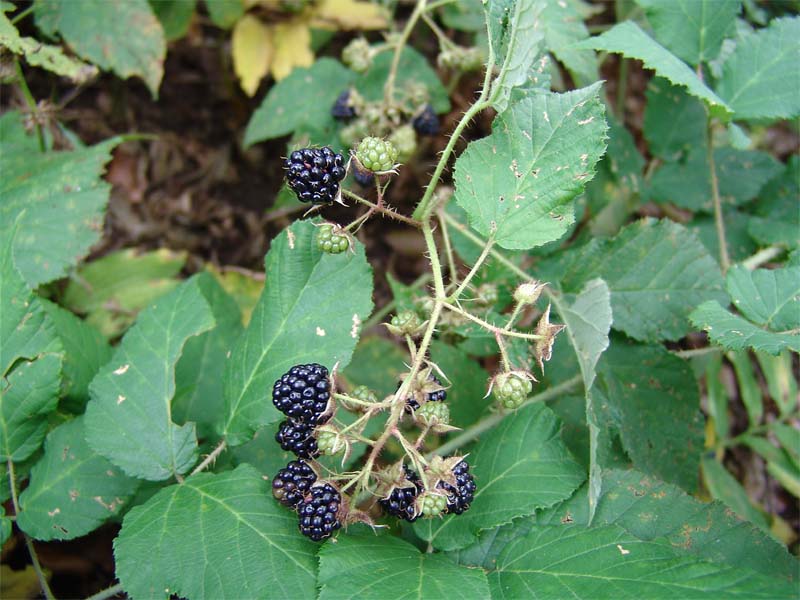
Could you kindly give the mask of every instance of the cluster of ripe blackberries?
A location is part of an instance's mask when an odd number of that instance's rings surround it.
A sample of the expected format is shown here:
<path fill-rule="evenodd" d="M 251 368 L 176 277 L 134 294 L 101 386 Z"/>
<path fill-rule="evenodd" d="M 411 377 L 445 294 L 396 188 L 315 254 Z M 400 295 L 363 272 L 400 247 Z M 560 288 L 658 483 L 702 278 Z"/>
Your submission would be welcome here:
<path fill-rule="evenodd" d="M 283 450 L 292 452 L 301 459 L 292 461 L 274 477 L 272 485 L 273 494 L 278 501 L 297 512 L 299 516 L 299 528 L 302 534 L 315 541 L 320 541 L 330 536 L 342 526 L 339 517 L 342 500 L 340 492 L 328 482 L 317 482 L 317 474 L 305 459 L 312 459 L 320 454 L 314 434 L 316 427 L 328 421 L 332 415 L 330 397 L 330 382 L 328 369 L 321 365 L 314 363 L 294 366 L 274 383 L 272 395 L 274 406 L 288 417 L 280 426 L 275 438 Z"/>
<path fill-rule="evenodd" d="M 327 204 L 336 200 L 340 190 L 340 182 L 345 176 L 346 172 L 343 156 L 335 152 L 329 147 L 321 148 L 305 148 L 294 151 L 285 161 L 284 165 L 288 185 L 295 193 L 301 202 L 309 202 L 313 204 Z"/>

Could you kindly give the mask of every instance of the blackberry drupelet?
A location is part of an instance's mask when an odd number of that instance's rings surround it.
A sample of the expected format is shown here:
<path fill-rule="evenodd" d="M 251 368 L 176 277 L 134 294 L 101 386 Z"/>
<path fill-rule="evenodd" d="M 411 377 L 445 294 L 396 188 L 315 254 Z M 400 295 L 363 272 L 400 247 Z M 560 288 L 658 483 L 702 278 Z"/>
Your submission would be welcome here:
<path fill-rule="evenodd" d="M 344 90 L 338 97 L 331 109 L 331 114 L 334 119 L 341 120 L 348 120 L 353 118 L 356 116 L 356 112 L 354 108 L 350 103 L 350 90 Z"/>
<path fill-rule="evenodd" d="M 291 462 L 277 473 L 272 482 L 272 492 L 274 497 L 282 504 L 290 508 L 295 509 L 302 500 L 318 477 L 313 469 L 303 460 L 290 461 Z"/>
<path fill-rule="evenodd" d="M 440 126 L 439 119 L 434 110 L 431 104 L 426 104 L 422 112 L 413 119 L 412 124 L 416 132 L 422 135 L 426 135 L 431 136 L 436 135 L 439 131 Z"/>
<path fill-rule="evenodd" d="M 321 485 L 311 487 L 309 494 L 299 504 L 297 508 L 299 516 L 299 528 L 301 533 L 314 541 L 320 541 L 329 537 L 342 526 L 338 516 L 341 504 L 341 495 L 329 482 Z"/>
<path fill-rule="evenodd" d="M 379 504 L 385 509 L 388 514 L 405 520 L 409 522 L 414 522 L 418 517 L 415 508 L 415 503 L 418 496 L 422 490 L 421 480 L 417 474 L 406 466 L 403 465 L 406 477 L 413 486 L 403 488 L 397 487 L 392 490 L 388 497 L 379 500 Z"/>
<path fill-rule="evenodd" d="M 274 383 L 272 394 L 273 402 L 276 408 L 290 418 L 313 425 L 325 423 L 331 415 L 325 413 L 328 409 L 330 400 L 330 388 L 329 373 L 327 368 L 316 363 L 294 365 Z"/>
<path fill-rule="evenodd" d="M 429 392 L 426 397 L 427 402 L 440 402 L 446 400 L 447 397 L 447 393 L 445 389 L 440 389 L 438 390 Z M 421 406 L 413 394 L 406 397 L 406 412 L 419 409 Z M 428 381 L 432 382 L 438 386 L 442 385 L 436 376 L 430 375 Z M 402 381 L 397 387 L 398 391 L 402 384 Z"/>
<path fill-rule="evenodd" d="M 285 161 L 284 167 L 287 172 L 286 176 L 288 184 L 301 202 L 310 202 L 314 204 L 324 204 L 333 202 L 339 194 L 340 187 L 339 183 L 345 176 L 344 160 L 342 155 L 334 153 L 328 146 L 321 148 L 306 148 L 294 151 Z"/>
<path fill-rule="evenodd" d="M 300 458 L 310 459 L 319 456 L 319 451 L 316 438 L 314 436 L 314 425 L 301 421 L 296 421 L 293 419 L 287 419 L 281 423 L 275 438 L 283 450 L 292 452 Z"/>
<path fill-rule="evenodd" d="M 470 505 L 474 498 L 474 493 L 477 487 L 472 476 L 469 472 L 469 464 L 463 460 L 453 468 L 453 473 L 456 478 L 456 487 L 442 481 L 438 486 L 448 494 L 446 512 L 459 515 L 469 509 Z"/>

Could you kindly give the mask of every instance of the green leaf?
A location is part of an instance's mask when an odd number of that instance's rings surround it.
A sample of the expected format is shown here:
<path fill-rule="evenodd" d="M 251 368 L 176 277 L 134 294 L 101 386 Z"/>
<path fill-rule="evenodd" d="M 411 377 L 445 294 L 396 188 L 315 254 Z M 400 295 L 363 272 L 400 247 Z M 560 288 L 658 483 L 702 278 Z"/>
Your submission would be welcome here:
<path fill-rule="evenodd" d="M 56 408 L 60 383 L 62 348 L 51 320 L 44 311 L 38 299 L 26 285 L 13 263 L 13 240 L 18 228 L 16 224 L 9 230 L 0 231 L 0 460 L 20 461 L 34 453 L 44 438 L 48 426 L 47 415 Z"/>
<path fill-rule="evenodd" d="M 127 249 L 108 254 L 97 260 L 83 265 L 78 269 L 77 276 L 69 281 L 62 302 L 67 308 L 87 316 L 86 321 L 100 330 L 105 337 L 112 338 L 126 330 L 134 321 L 139 311 L 176 287 L 178 283 L 176 277 L 183 267 L 186 259 L 186 254 L 163 249 L 140 254 L 134 249 Z"/>
<path fill-rule="evenodd" d="M 176 40 L 185 36 L 189 28 L 195 9 L 196 0 L 148 0 L 153 12 L 160 22 L 163 28 L 166 40 L 171 41 Z"/>
<path fill-rule="evenodd" d="M 476 444 L 469 457 L 477 488 L 470 510 L 461 515 L 451 515 L 441 520 L 419 520 L 414 525 L 415 533 L 440 550 L 451 550 L 464 547 L 473 542 L 480 530 L 492 528 L 551 505 L 569 496 L 585 478 L 583 470 L 569 453 L 560 437 L 560 423 L 551 410 L 542 404 L 531 404 L 507 417 Z"/>
<path fill-rule="evenodd" d="M 587 283 L 585 287 L 572 304 L 566 306 L 556 299 L 556 307 L 567 328 L 567 335 L 576 354 L 584 383 L 585 413 L 589 431 L 590 450 L 589 455 L 589 503 L 592 514 L 600 493 L 602 482 L 602 470 L 605 457 L 601 448 L 609 444 L 608 435 L 605 428 L 601 427 L 601 419 L 596 404 L 597 400 L 591 391 L 596 375 L 596 366 L 602 354 L 609 346 L 609 334 L 612 322 L 612 313 L 609 288 L 602 279 L 596 279 Z"/>
<path fill-rule="evenodd" d="M 695 97 L 687 93 L 684 87 L 671 85 L 669 81 L 656 76 L 647 85 L 643 133 L 652 154 L 666 160 L 671 160 L 694 148 L 704 149 L 706 145 L 706 113 L 702 103 Z"/>
<path fill-rule="evenodd" d="M 78 55 L 105 70 L 111 70 L 123 78 L 138 76 L 144 80 L 154 98 L 158 96 L 158 89 L 163 76 L 166 47 L 163 28 L 153 13 L 147 0 L 84 0 L 77 2 L 66 0 L 38 0 L 35 4 L 36 25 L 48 35 L 53 37 L 57 32 Z"/>
<path fill-rule="evenodd" d="M 402 52 L 397 71 L 395 90 L 401 90 L 409 83 L 423 84 L 427 88 L 431 103 L 436 113 L 447 113 L 450 109 L 450 102 L 448 93 L 435 71 L 430 66 L 424 56 L 409 46 L 405 46 Z M 393 52 L 383 52 L 374 57 L 372 66 L 366 73 L 356 76 L 354 86 L 366 101 L 371 101 L 383 100 L 384 86 L 388 76 L 393 58 Z M 335 87 L 337 96 L 346 86 L 340 80 Z M 329 111 L 330 104 L 324 108 Z"/>
<path fill-rule="evenodd" d="M 471 143 L 457 161 L 455 167 L 456 201 L 468 214 L 471 226 L 485 237 L 492 236 L 499 245 L 508 249 L 524 249 L 536 247 L 560 238 L 574 220 L 572 201 L 594 174 L 594 167 L 604 152 L 606 127 L 603 107 L 598 96 L 598 84 L 561 95 L 548 92 L 531 94 L 519 100 L 494 120 L 492 136 Z"/>
<path fill-rule="evenodd" d="M 452 598 L 456 594 L 462 598 L 489 598 L 489 590 L 483 571 L 460 566 L 441 554 L 424 554 L 407 542 L 388 535 L 378 536 L 362 529 L 356 533 L 349 532 L 338 539 L 336 544 L 328 543 L 321 547 L 319 581 L 322 587 L 319 600 L 350 599 L 355 598 L 381 600 L 388 598 L 397 598 L 427 600 Z"/>
<path fill-rule="evenodd" d="M 58 75 L 66 77 L 77 83 L 84 83 L 98 72 L 96 68 L 77 59 L 67 56 L 60 47 L 41 43 L 34 38 L 21 36 L 16 28 L 2 12 L 0 12 L 0 46 L 18 55 L 22 55 L 31 66 L 40 67 Z"/>
<path fill-rule="evenodd" d="M 736 513 L 765 531 L 769 532 L 769 523 L 767 517 L 751 503 L 747 493 L 738 481 L 713 456 L 703 456 L 702 467 L 705 485 L 713 498 L 722 501 Z"/>
<path fill-rule="evenodd" d="M 220 474 L 203 473 L 189 478 L 183 484 L 170 486 L 159 491 L 144 504 L 133 508 L 125 517 L 122 528 L 114 544 L 116 573 L 125 591 L 134 598 L 149 598 L 173 594 L 186 598 L 308 598 L 316 595 L 316 545 L 303 538 L 298 532 L 296 515 L 282 507 L 271 497 L 267 484 L 256 470 L 244 464 L 233 471 Z"/>
<path fill-rule="evenodd" d="M 109 518 L 118 515 L 138 487 L 139 481 L 125 475 L 104 458 L 91 450 L 84 438 L 84 417 L 79 417 L 58 427 L 49 434 L 46 440 L 44 457 L 32 468 L 29 485 L 19 496 L 20 511 L 17 522 L 21 529 L 37 540 L 73 539 L 91 532 Z"/>
<path fill-rule="evenodd" d="M 761 389 L 756 377 L 752 361 L 748 353 L 744 351 L 728 352 L 727 357 L 734 369 L 738 384 L 739 398 L 744 405 L 748 416 L 749 427 L 759 426 L 764 413 Z"/>
<path fill-rule="evenodd" d="M 800 239 L 797 234 L 800 224 L 800 213 L 797 209 L 797 199 L 800 195 L 800 179 L 798 175 L 800 171 L 800 157 L 793 155 L 789 159 L 784 171 L 766 184 L 762 189 L 759 195 L 759 202 L 752 207 L 753 215 L 749 218 L 748 233 L 757 241 L 765 245 L 774 244 L 779 244 L 791 247 L 800 246 Z"/>
<path fill-rule="evenodd" d="M 616 24 L 613 28 L 599 36 L 577 43 L 574 48 L 590 48 L 622 54 L 627 57 L 641 60 L 646 68 L 655 70 L 656 74 L 667 79 L 674 84 L 686 87 L 689 93 L 705 102 L 714 116 L 725 119 L 731 115 L 733 109 L 703 83 L 689 67 L 648 35 L 631 20 Z"/>
<path fill-rule="evenodd" d="M 41 300 L 43 308 L 51 320 L 64 349 L 63 377 L 61 393 L 63 398 L 62 407 L 77 413 L 83 412 L 88 396 L 89 383 L 102 366 L 111 358 L 112 352 L 111 348 L 96 329 L 70 312 L 46 300 Z"/>
<path fill-rule="evenodd" d="M 702 561 L 683 555 L 665 543 L 639 540 L 616 525 L 590 528 L 560 525 L 539 527 L 492 547 L 489 556 L 491 569 L 487 576 L 493 598 L 557 598 L 592 599 L 600 597 L 639 599 L 706 598 L 710 599 L 723 598 L 791 598 L 795 595 L 794 585 L 744 569 Z"/>
<path fill-rule="evenodd" d="M 464 351 L 439 341 L 434 341 L 430 351 L 431 359 L 444 373 L 449 381 L 441 381 L 447 388 L 447 401 L 450 411 L 450 424 L 456 427 L 464 428 L 476 422 L 490 408 L 491 400 L 484 397 L 488 386 L 489 374 L 474 360 L 469 357 Z"/>
<path fill-rule="evenodd" d="M 334 121 L 329 111 L 339 94 L 351 84 L 355 75 L 336 60 L 329 58 L 321 58 L 308 68 L 294 68 L 290 75 L 273 85 L 259 107 L 252 115 L 245 132 L 244 143 L 246 147 L 258 142 L 286 135 L 302 127 L 312 127 L 321 130 Z"/>
<path fill-rule="evenodd" d="M 678 340 L 690 331 L 688 314 L 698 303 L 708 299 L 725 301 L 728 297 L 722 289 L 723 281 L 717 264 L 698 240 L 682 226 L 668 220 L 645 219 L 625 227 L 616 237 L 609 240 L 596 239 L 582 247 L 568 252 L 547 267 L 548 278 L 559 279 L 562 291 L 575 294 L 590 279 L 603 278 L 611 292 L 611 304 L 614 317 L 612 326 L 638 340 Z"/>
<path fill-rule="evenodd" d="M 3 199 L 0 209 L 0 231 L 9 229 L 22 216 L 14 245 L 15 262 L 26 281 L 33 287 L 61 277 L 87 254 L 91 246 L 99 240 L 106 206 L 111 186 L 100 178 L 112 150 L 121 140 L 113 138 L 95 146 L 68 152 L 54 152 L 43 154 L 35 150 L 17 153 L 7 152 L 0 153 L 0 171 L 5 175 L 0 181 L 0 195 Z M 3 141 L 8 130 L 2 128 Z"/>
<path fill-rule="evenodd" d="M 19 154 L 28 155 L 40 153 L 41 151 L 37 137 L 26 130 L 25 123 L 25 116 L 20 112 L 16 110 L 9 110 L 0 117 L 0 143 L 2 143 L 3 152 L 3 156 L 0 156 L 0 160 L 6 155 L 15 155 Z"/>
<path fill-rule="evenodd" d="M 215 25 L 224 29 L 229 29 L 243 16 L 245 12 L 243 0 L 204 0 L 210 17 Z"/>
<path fill-rule="evenodd" d="M 8 538 L 10 537 L 12 529 L 12 524 L 11 520 L 5 516 L 5 511 L 4 506 L 0 505 L 0 545 L 4 545 Z"/>
<path fill-rule="evenodd" d="M 577 86 L 586 86 L 592 84 L 598 79 L 596 58 L 590 50 L 577 50 L 572 47 L 574 43 L 589 37 L 589 33 L 583 21 L 587 5 L 581 0 L 548 0 L 545 4 L 540 17 L 543 22 L 541 26 L 544 31 L 545 44 L 548 50 L 565 66 L 572 76 Z"/>
<path fill-rule="evenodd" d="M 230 358 L 226 363 L 223 381 L 226 411 L 226 419 L 221 431 L 230 445 L 237 445 L 249 440 L 256 429 L 280 419 L 281 415 L 270 401 L 271 388 L 275 380 L 295 364 L 317 362 L 331 369 L 338 363 L 340 369 L 346 367 L 359 337 L 361 325 L 372 310 L 372 274 L 361 244 L 357 244 L 354 252 L 337 255 L 324 254 L 317 246 L 315 239 L 316 227 L 309 221 L 297 221 L 274 240 L 265 259 L 266 285 L 246 332 L 232 349 Z"/>
<path fill-rule="evenodd" d="M 222 379 L 228 352 L 243 332 L 240 312 L 235 302 L 222 288 L 212 274 L 206 272 L 197 275 L 197 284 L 211 308 L 216 325 L 212 330 L 187 340 L 180 358 L 177 363 L 175 373 L 176 389 L 172 412 L 176 423 L 195 422 L 199 424 L 214 424 L 220 422 L 224 416 L 224 407 Z"/>
<path fill-rule="evenodd" d="M 694 66 L 702 62 L 708 62 L 718 56 L 724 39 L 732 34 L 735 27 L 735 20 L 741 8 L 741 2 L 737 0 L 637 0 L 638 4 L 645 9 L 645 13 L 649 22 L 652 26 L 657 40 L 678 57 Z"/>
<path fill-rule="evenodd" d="M 535 0 L 491 0 L 485 7 L 489 33 L 489 42 L 494 52 L 495 60 L 499 68 L 499 73 L 492 82 L 489 100 L 498 113 L 502 113 L 508 108 L 512 90 L 528 82 L 531 68 L 538 55 L 539 47 L 544 35 L 541 29 L 542 22 L 540 16 L 545 5 Z"/>
<path fill-rule="evenodd" d="M 690 317 L 695 326 L 706 331 L 711 340 L 729 350 L 738 350 L 750 348 L 777 356 L 786 347 L 800 353 L 800 297 L 800 267 L 786 267 L 774 270 L 761 269 L 752 272 L 737 264 L 728 272 L 727 285 L 734 305 L 743 316 L 732 314 L 716 301 L 704 302 L 691 313 Z"/>
<path fill-rule="evenodd" d="M 361 338 L 353 353 L 352 359 L 342 373 L 352 386 L 365 385 L 374 390 L 380 399 L 396 392 L 399 376 L 407 370 L 404 364 L 407 360 L 407 354 L 396 344 L 384 338 L 372 335 Z"/>
<path fill-rule="evenodd" d="M 785 351 L 776 356 L 772 356 L 761 352 L 756 352 L 756 356 L 767 384 L 770 396 L 779 407 L 781 416 L 785 416 L 791 413 L 798 405 L 798 383 L 792 372 L 792 356 L 790 352 Z"/>
<path fill-rule="evenodd" d="M 749 230 L 753 217 L 750 215 L 735 209 L 724 209 L 723 214 L 726 244 L 731 261 L 742 261 L 755 253 L 758 247 L 749 234 Z M 719 239 L 716 229 L 715 218 L 713 214 L 696 215 L 693 220 L 686 224 L 687 228 L 700 239 L 710 255 L 716 257 L 720 255 L 719 248 Z"/>
<path fill-rule="evenodd" d="M 762 29 L 738 42 L 731 56 L 724 62 L 722 76 L 717 86 L 718 93 L 734 111 L 736 120 L 767 119 L 771 120 L 792 118 L 800 114 L 800 71 L 796 68 L 797 57 L 800 52 L 800 17 L 774 19 L 767 28 Z"/>
<path fill-rule="evenodd" d="M 696 490 L 699 457 L 703 447 L 703 419 L 700 410 L 700 395 L 693 373 L 688 363 L 664 350 L 661 346 L 643 346 L 616 340 L 604 354 L 599 366 L 597 387 L 602 390 L 611 420 L 619 430 L 623 445 L 637 467 L 644 472 L 654 474 L 665 481 L 676 484 L 689 491 Z"/>
<path fill-rule="evenodd" d="M 195 276 L 139 315 L 137 322 L 124 336 L 112 359 L 93 380 L 90 386 L 91 399 L 86 410 L 86 428 L 88 445 L 131 475 L 145 479 L 160 481 L 188 471 L 197 460 L 197 443 L 194 423 L 178 426 L 172 421 L 171 404 L 175 390 L 175 365 L 187 340 L 214 327 L 213 315 Z"/>

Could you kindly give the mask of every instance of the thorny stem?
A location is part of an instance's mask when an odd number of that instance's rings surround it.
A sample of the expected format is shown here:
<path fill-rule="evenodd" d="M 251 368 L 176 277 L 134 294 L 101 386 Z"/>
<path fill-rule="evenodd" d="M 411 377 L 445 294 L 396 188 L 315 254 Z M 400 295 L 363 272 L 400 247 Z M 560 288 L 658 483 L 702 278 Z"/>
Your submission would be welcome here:
<path fill-rule="evenodd" d="M 485 260 L 494 245 L 494 241 L 491 236 L 486 242 L 482 251 L 478 258 L 467 275 L 455 291 L 451 296 L 451 300 L 457 300 L 469 284 Z"/>
<path fill-rule="evenodd" d="M 458 283 L 458 272 L 455 263 L 454 255 L 450 240 L 447 226 L 441 214 L 441 208 L 437 213 L 437 217 L 441 227 L 441 233 L 446 252 L 450 283 L 453 285 Z"/>
<path fill-rule="evenodd" d="M 418 0 L 418 1 L 402 32 L 395 48 L 393 58 L 384 88 L 384 104 L 387 108 L 392 105 L 394 101 L 394 88 L 402 52 L 413 29 L 425 10 L 426 6 L 427 0 Z"/>
<path fill-rule="evenodd" d="M 504 419 L 509 413 L 498 412 L 484 418 L 429 454 L 429 458 L 434 454 L 445 456 L 462 447 L 477 438 L 483 433 L 492 428 Z M 564 393 L 571 391 L 581 383 L 582 375 L 577 375 L 565 381 L 527 399 L 521 406 L 522 407 L 538 402 L 545 402 L 553 399 Z"/>
<path fill-rule="evenodd" d="M 226 448 L 226 443 L 225 439 L 222 439 L 210 454 L 190 473 L 190 477 L 203 471 L 207 467 L 215 461 Z"/>
<path fill-rule="evenodd" d="M 122 584 L 116 584 L 112 586 L 100 591 L 93 595 L 87 598 L 86 600 L 105 600 L 121 593 L 124 591 Z"/>
<path fill-rule="evenodd" d="M 11 20 L 11 25 L 15 25 L 26 17 L 34 10 L 36 4 L 32 4 L 32 5 L 22 11 L 15 16 Z"/>
<path fill-rule="evenodd" d="M 342 189 L 342 194 L 351 199 L 370 207 L 375 211 L 386 215 L 392 218 L 413 226 L 417 228 L 421 227 L 421 223 L 415 219 L 407 217 L 387 207 L 376 204 L 360 196 L 349 190 Z"/>
<path fill-rule="evenodd" d="M 55 597 L 50 588 L 46 577 L 39 562 L 32 540 L 28 534 L 21 530 L 22 534 L 32 562 L 33 567 L 38 579 L 41 588 L 47 600 L 55 600 Z M 7 461 L 9 485 L 14 513 L 15 517 L 19 515 L 20 511 L 19 507 L 15 473 L 13 461 L 9 458 Z"/>
<path fill-rule="evenodd" d="M 716 170 L 712 140 L 712 125 L 709 119 L 707 131 L 707 160 L 710 172 L 712 197 L 714 210 L 715 223 L 719 247 L 721 269 L 724 275 L 730 267 L 730 259 L 728 253 L 724 221 L 719 190 L 718 178 Z"/>
<path fill-rule="evenodd" d="M 458 307 L 451 304 L 446 303 L 442 305 L 448 309 L 459 314 L 468 319 L 476 323 L 493 334 L 524 339 L 534 341 L 543 338 L 539 335 L 520 332 L 512 330 L 508 330 L 503 327 L 499 327 L 488 322 Z"/>
<path fill-rule="evenodd" d="M 501 355 L 501 367 L 503 371 L 509 370 L 510 366 L 510 361 L 501 332 L 494 332 L 494 336 L 499 350 Z"/>
<path fill-rule="evenodd" d="M 521 302 L 517 302 L 510 316 L 508 321 L 503 329 L 504 332 L 510 330 L 525 305 Z"/>

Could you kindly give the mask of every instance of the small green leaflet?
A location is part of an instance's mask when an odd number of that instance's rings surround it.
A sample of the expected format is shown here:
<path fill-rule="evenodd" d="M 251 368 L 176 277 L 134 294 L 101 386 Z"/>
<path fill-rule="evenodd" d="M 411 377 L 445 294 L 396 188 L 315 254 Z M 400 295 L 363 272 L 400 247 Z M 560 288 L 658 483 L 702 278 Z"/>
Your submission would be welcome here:
<path fill-rule="evenodd" d="M 537 526 L 522 535 L 505 537 L 503 542 L 490 547 L 485 559 L 490 570 L 487 575 L 493 598 L 565 598 L 593 600 L 597 598 L 631 599 L 650 599 L 701 598 L 711 600 L 722 598 L 762 599 L 793 598 L 796 594 L 795 586 L 788 582 L 759 574 L 747 569 L 697 560 L 660 541 L 641 541 L 617 525 L 588 528 L 576 525 Z M 514 524 L 524 531 L 530 527 L 523 521 Z"/>
<path fill-rule="evenodd" d="M 800 267 L 786 267 L 774 270 L 762 269 L 749 271 L 739 264 L 729 270 L 727 277 L 727 287 L 734 304 L 741 316 L 729 312 L 718 301 L 707 301 L 696 308 L 690 316 L 693 323 L 707 332 L 712 341 L 728 349 L 735 350 L 750 348 L 777 356 L 785 347 L 800 353 Z"/>
<path fill-rule="evenodd" d="M 286 135 L 301 127 L 311 127 L 315 129 L 323 129 L 334 122 L 330 111 L 338 95 L 350 85 L 355 77 L 354 73 L 332 58 L 321 58 L 308 68 L 294 68 L 290 75 L 273 85 L 259 107 L 253 114 L 246 128 L 243 145 L 249 146 L 262 141 Z"/>
<path fill-rule="evenodd" d="M 357 531 L 350 531 L 338 538 L 337 543 L 327 543 L 320 549 L 320 563 L 319 582 L 322 588 L 319 596 L 320 600 L 358 599 L 365 600 L 382 600 L 389 598 L 428 600 L 458 597 L 467 599 L 489 598 L 489 590 L 483 570 L 459 566 L 442 554 L 423 553 L 407 542 L 389 535 L 378 535 L 362 528 Z"/>
<path fill-rule="evenodd" d="M 219 431 L 232 446 L 247 442 L 257 429 L 282 418 L 271 402 L 271 391 L 274 381 L 295 364 L 317 362 L 332 370 L 335 364 L 341 369 L 347 365 L 360 334 L 361 325 L 372 310 L 372 273 L 360 243 L 355 245 L 354 251 L 337 255 L 324 254 L 317 246 L 315 239 L 316 226 L 308 221 L 297 221 L 274 240 L 265 259 L 266 284 L 246 331 L 233 348 L 224 372 L 223 383 L 226 419 Z"/>
<path fill-rule="evenodd" d="M 197 442 L 194 422 L 179 426 L 173 422 L 171 404 L 175 391 L 175 365 L 188 339 L 212 328 L 215 324 L 212 312 L 199 286 L 198 277 L 193 277 L 140 314 L 136 324 L 126 333 L 111 360 L 94 379 L 90 386 L 91 399 L 86 412 L 87 441 L 92 448 L 130 475 L 158 482 L 188 471 L 197 460 Z"/>
<path fill-rule="evenodd" d="M 669 50 L 683 60 L 694 66 L 714 59 L 718 56 L 724 39 L 732 34 L 735 27 L 735 20 L 741 8 L 741 0 L 635 0 L 644 9 L 648 21 L 653 27 L 656 39 Z"/>
<path fill-rule="evenodd" d="M 790 248 L 800 246 L 800 236 L 796 235 L 800 227 L 800 212 L 797 208 L 797 200 L 800 196 L 800 157 L 796 154 L 790 157 L 782 174 L 769 182 L 764 186 L 759 195 L 759 200 L 752 208 L 753 215 L 749 217 L 747 227 L 749 235 L 764 245 L 779 244 Z"/>
<path fill-rule="evenodd" d="M 40 0 L 35 3 L 36 24 L 46 35 L 53 37 L 58 33 L 78 55 L 105 70 L 111 70 L 121 77 L 139 76 L 144 80 L 154 98 L 158 96 L 158 89 L 163 76 L 163 68 L 166 51 L 166 43 L 162 26 L 153 13 L 147 0 L 129 0 L 113 2 L 105 0 L 82 0 L 78 2 L 67 0 Z"/>
<path fill-rule="evenodd" d="M 531 404 L 506 417 L 499 425 L 479 441 L 470 453 L 468 460 L 477 485 L 474 501 L 469 510 L 461 515 L 451 515 L 443 519 L 419 520 L 414 525 L 415 533 L 438 549 L 449 550 L 461 548 L 473 543 L 480 530 L 493 528 L 519 517 L 533 514 L 537 509 L 547 507 L 568 497 L 585 479 L 584 471 L 567 450 L 560 436 L 561 423 L 550 409 L 542 404 Z"/>
<path fill-rule="evenodd" d="M 616 25 L 611 29 L 603 34 L 578 43 L 573 47 L 581 49 L 590 48 L 622 54 L 627 57 L 641 60 L 646 68 L 655 70 L 656 74 L 667 79 L 673 83 L 687 88 L 690 93 L 704 101 L 709 107 L 713 115 L 723 119 L 729 118 L 733 110 L 698 78 L 696 74 L 683 62 L 654 40 L 632 21 L 625 21 Z"/>
<path fill-rule="evenodd" d="M 683 87 L 671 85 L 668 80 L 656 77 L 649 82 L 647 87 L 643 132 L 651 154 L 667 160 L 674 159 L 693 148 L 699 148 L 704 152 L 706 145 L 706 114 L 703 104 L 696 97 L 689 95 Z"/>
<path fill-rule="evenodd" d="M 467 212 L 471 226 L 484 236 L 492 238 L 505 249 L 528 249 L 559 239 L 574 220 L 572 201 L 594 174 L 595 165 L 605 151 L 606 126 L 603 107 L 599 98 L 600 82 L 589 87 L 562 94 L 547 92 L 528 94 L 514 103 L 494 120 L 492 135 L 470 144 L 455 164 L 456 202 Z"/>
<path fill-rule="evenodd" d="M 28 288 L 13 261 L 14 236 L 22 219 L 18 219 L 9 230 L 0 230 L 0 459 L 4 462 L 10 459 L 16 462 L 27 458 L 37 450 L 45 436 L 48 426 L 48 414 L 56 408 L 61 380 L 62 348 L 54 326 L 35 294 Z"/>
<path fill-rule="evenodd" d="M 528 82 L 531 68 L 537 57 L 540 43 L 544 36 L 541 30 L 541 21 L 539 17 L 545 5 L 537 0 L 492 0 L 485 7 L 489 33 L 489 42 L 492 47 L 496 61 L 499 66 L 499 73 L 492 83 L 489 100 L 498 113 L 503 113 L 508 107 L 512 90 Z"/>
<path fill-rule="evenodd" d="M 787 17 L 773 20 L 767 28 L 762 29 L 738 42 L 731 56 L 724 62 L 722 76 L 717 86 L 718 93 L 734 111 L 736 120 L 787 119 L 800 115 L 800 69 L 796 68 L 800 50 L 800 17 Z"/>
<path fill-rule="evenodd" d="M 96 67 L 66 55 L 60 47 L 52 45 L 44 44 L 34 38 L 21 36 L 2 11 L 0 11 L 0 46 L 6 48 L 16 54 L 22 55 L 31 66 L 40 67 L 58 75 L 66 77 L 77 83 L 82 83 L 93 77 L 97 72 Z"/>
<path fill-rule="evenodd" d="M 316 593 L 316 545 L 299 535 L 296 515 L 280 505 L 271 497 L 268 486 L 260 474 L 250 465 L 241 465 L 233 471 L 220 474 L 203 473 L 189 478 L 182 484 L 169 486 L 159 491 L 145 503 L 134 508 L 126 515 L 114 548 L 117 575 L 125 591 L 134 598 L 150 598 L 173 594 L 186 598 L 274 598 L 278 600 L 315 597 Z"/>
<path fill-rule="evenodd" d="M 171 41 L 181 38 L 187 33 L 193 16 L 195 12 L 195 4 L 196 0 L 148 0 L 151 8 L 163 27 L 166 40 Z M 208 11 L 211 12 L 210 6 Z"/>
<path fill-rule="evenodd" d="M 120 138 L 113 138 L 95 146 L 68 152 L 51 152 L 44 154 L 29 146 L 27 152 L 1 152 L 0 157 L 0 170 L 4 175 L 0 181 L 0 231 L 9 229 L 22 214 L 14 250 L 16 264 L 26 281 L 33 287 L 61 277 L 87 254 L 91 246 L 99 240 L 106 206 L 111 186 L 100 178 L 112 150 L 120 142 Z M 7 138 L 11 134 L 24 135 L 24 130 L 2 127 L 0 131 L 0 142 L 18 145 L 21 141 Z"/>
<path fill-rule="evenodd" d="M 47 436 L 44 455 L 31 471 L 30 484 L 19 496 L 20 510 L 17 521 L 20 528 L 37 540 L 73 539 L 91 532 L 109 518 L 118 515 L 139 485 L 139 480 L 128 477 L 104 458 L 90 449 L 85 440 L 84 417 L 78 417 L 72 421 L 62 424 Z"/>

